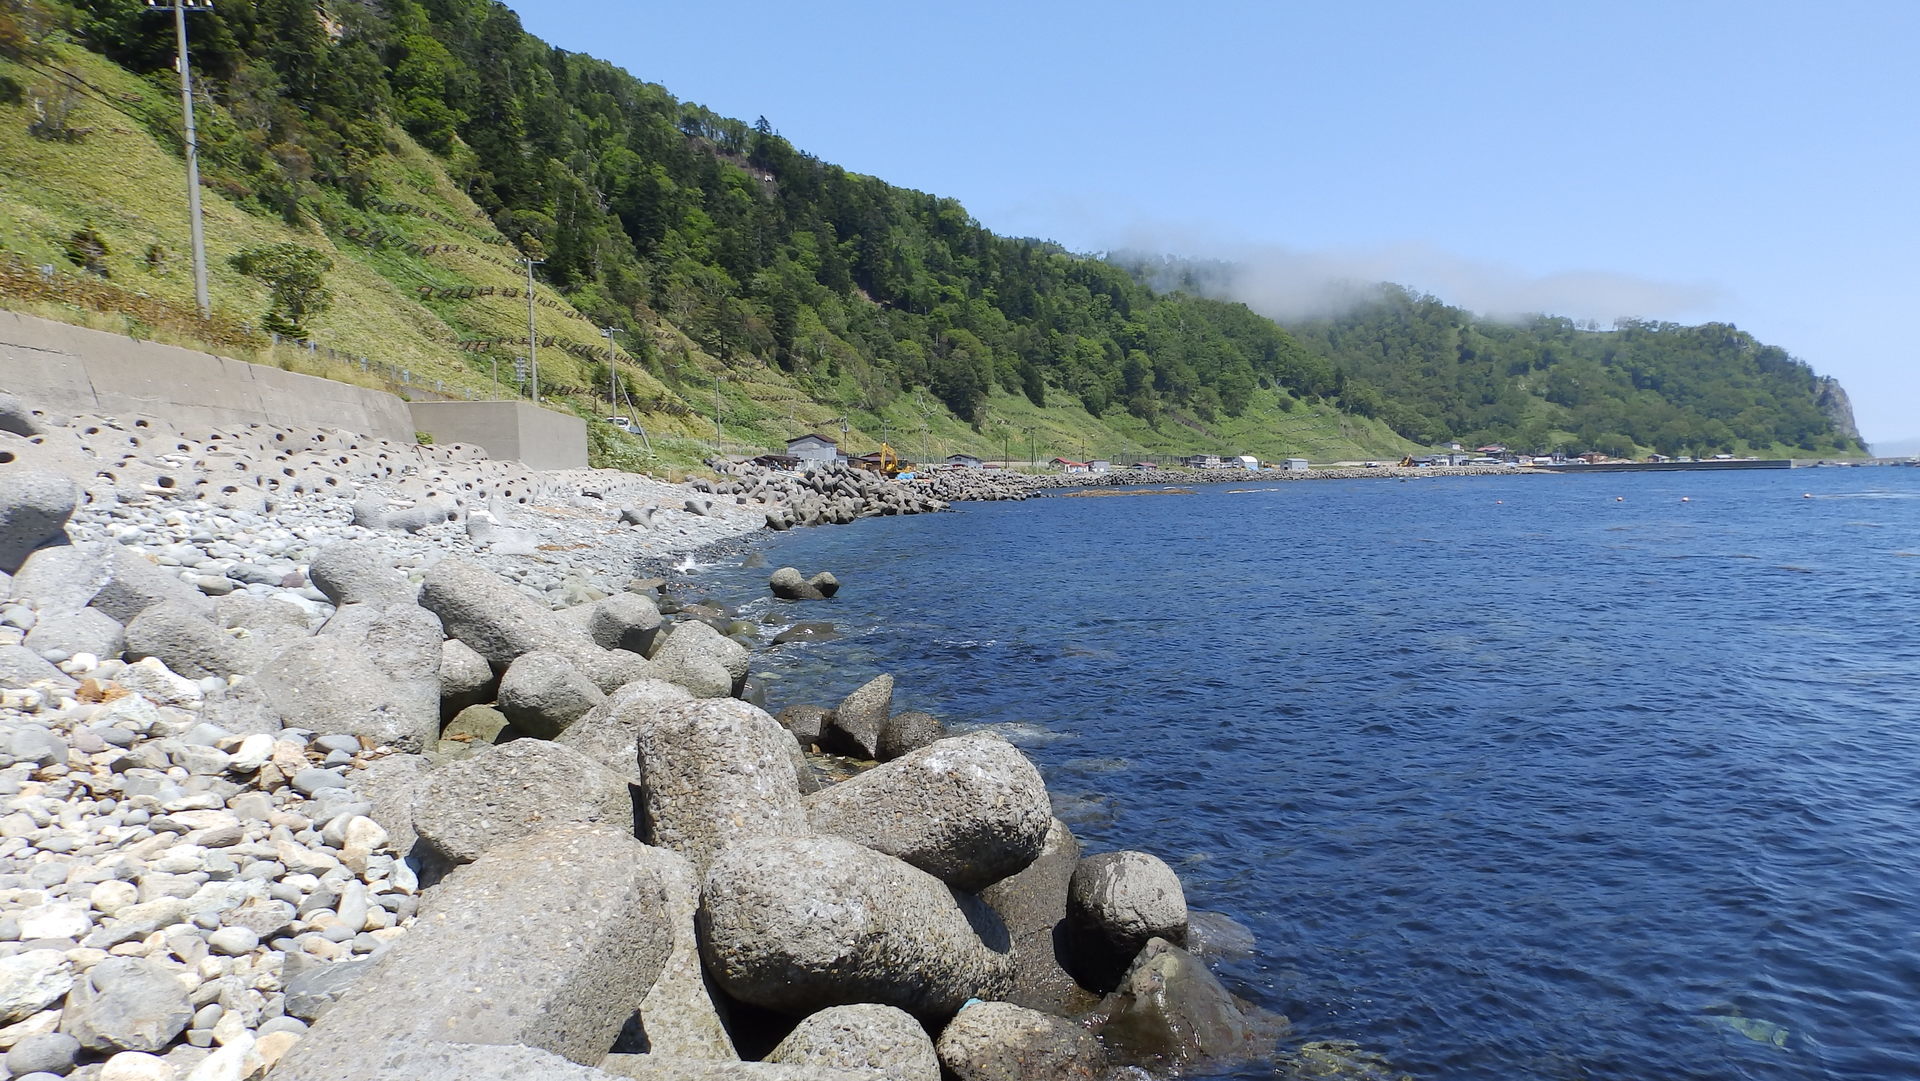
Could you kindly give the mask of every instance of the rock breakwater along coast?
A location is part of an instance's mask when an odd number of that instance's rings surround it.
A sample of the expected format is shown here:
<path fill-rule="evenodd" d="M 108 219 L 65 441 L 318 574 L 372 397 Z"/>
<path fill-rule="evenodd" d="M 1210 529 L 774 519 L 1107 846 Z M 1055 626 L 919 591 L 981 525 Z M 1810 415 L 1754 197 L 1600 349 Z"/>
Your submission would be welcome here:
<path fill-rule="evenodd" d="M 314 430 L 182 431 L 154 418 L 52 417 L 0 394 L 0 1002 L 0 1050 L 8 1076 L 33 1081 L 456 1081 L 630 1078 L 975 1079 L 1131 1077 L 1267 1055 L 1285 1022 L 1229 994 L 1199 958 L 1245 934 L 1225 917 L 1188 911 L 1179 879 L 1150 853 L 1082 855 L 1030 761 L 997 737 L 948 735 L 936 717 L 893 710 L 891 676 L 857 687 L 832 708 L 794 704 L 775 716 L 745 699 L 750 648 L 630 569 L 755 529 L 944 507 L 937 494 L 829 469 L 799 478 L 731 474 L 701 490 L 608 472 L 535 473 L 461 447 L 416 448 Z M 830 596 L 835 580 L 776 575 L 795 598 Z"/>

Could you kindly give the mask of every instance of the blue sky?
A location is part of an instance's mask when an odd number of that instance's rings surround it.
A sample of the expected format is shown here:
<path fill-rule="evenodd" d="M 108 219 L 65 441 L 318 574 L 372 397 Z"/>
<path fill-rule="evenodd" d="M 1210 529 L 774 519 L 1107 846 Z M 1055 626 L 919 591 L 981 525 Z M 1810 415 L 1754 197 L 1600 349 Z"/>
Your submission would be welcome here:
<path fill-rule="evenodd" d="M 1243 262 L 1243 300 L 1283 314 L 1314 304 L 1322 279 L 1394 279 L 1480 311 L 1730 321 L 1843 380 L 1869 441 L 1920 438 L 1920 358 L 1909 323 L 1920 297 L 1920 2 L 1844 0 L 1822 4 L 1704 0 L 1591 4 L 1378 2 L 837 4 L 509 0 L 529 30 L 556 46 L 604 57 L 688 100 L 749 121 L 763 114 L 799 148 L 850 169 L 961 200 L 987 228 L 1094 251 L 1131 247 Z"/>

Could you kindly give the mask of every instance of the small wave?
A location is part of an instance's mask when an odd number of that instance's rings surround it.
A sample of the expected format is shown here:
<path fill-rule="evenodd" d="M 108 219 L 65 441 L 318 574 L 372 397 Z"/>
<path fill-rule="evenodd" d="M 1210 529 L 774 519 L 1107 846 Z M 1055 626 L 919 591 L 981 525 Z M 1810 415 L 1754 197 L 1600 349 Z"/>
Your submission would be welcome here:
<path fill-rule="evenodd" d="M 950 730 L 957 734 L 984 732 L 996 735 L 1017 746 L 1041 746 L 1077 740 L 1078 734 L 1057 731 L 1034 722 L 1013 721 L 1007 722 L 958 723 L 950 726 Z"/>

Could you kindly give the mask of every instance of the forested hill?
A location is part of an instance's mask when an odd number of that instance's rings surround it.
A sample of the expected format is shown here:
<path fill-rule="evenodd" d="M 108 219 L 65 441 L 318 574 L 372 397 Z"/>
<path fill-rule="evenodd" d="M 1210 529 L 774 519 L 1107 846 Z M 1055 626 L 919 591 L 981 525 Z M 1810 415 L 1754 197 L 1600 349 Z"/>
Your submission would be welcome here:
<path fill-rule="evenodd" d="M 1286 323 L 1289 334 L 1368 387 L 1346 396 L 1350 408 L 1385 419 L 1400 435 L 1427 444 L 1450 438 L 1524 448 L 1561 447 L 1627 455 L 1640 446 L 1671 455 L 1771 448 L 1790 453 L 1856 454 L 1865 452 L 1845 392 L 1835 380 L 1816 375 L 1807 364 L 1725 323 L 1693 326 L 1621 318 L 1610 327 L 1545 314 L 1514 320 L 1488 319 L 1395 284 L 1379 284 L 1334 315 Z M 1138 277 L 1161 287 L 1220 297 L 1236 294 L 1235 268 L 1230 264 L 1128 254 L 1113 257 Z"/>
<path fill-rule="evenodd" d="M 1237 303 L 1188 291 L 1158 292 L 1113 263 L 986 231 L 956 202 L 848 172 L 796 149 L 768 123 L 724 118 L 596 59 L 547 47 L 494 0 L 224 0 L 193 18 L 205 184 L 212 199 L 216 314 L 266 294 L 233 237 L 258 236 L 330 252 L 336 293 L 353 284 L 352 302 L 303 321 L 353 351 L 402 350 L 413 369 L 469 385 L 510 364 L 527 343 L 512 337 L 519 256 L 539 259 L 540 338 L 560 347 L 544 390 L 591 414 L 599 387 L 670 428 L 708 399 L 739 450 L 833 422 L 868 433 L 946 431 L 948 449 L 985 450 L 1040 431 L 1059 451 L 1166 453 L 1237 451 L 1381 456 L 1417 441 L 1490 435 L 1651 445 L 1670 428 L 1699 446 L 1840 449 L 1845 442 L 1803 409 L 1805 367 L 1761 349 L 1753 372 L 1681 370 L 1722 347 L 1658 351 L 1665 361 L 1619 396 L 1614 355 L 1572 327 L 1551 353 L 1489 327 L 1405 294 L 1340 322 L 1288 331 Z M 114 186 L 112 156 L 179 151 L 171 25 L 139 0 L 0 0 L 0 118 L 23 116 L 34 140 L 9 144 L 8 188 L 34 204 L 0 225 L 0 236 L 23 264 L 64 261 L 163 300 L 183 288 L 162 175 Z M 601 327 L 617 327 L 619 348 L 599 353 Z M 1741 375 L 1737 394 L 1715 393 L 1723 375 Z"/>

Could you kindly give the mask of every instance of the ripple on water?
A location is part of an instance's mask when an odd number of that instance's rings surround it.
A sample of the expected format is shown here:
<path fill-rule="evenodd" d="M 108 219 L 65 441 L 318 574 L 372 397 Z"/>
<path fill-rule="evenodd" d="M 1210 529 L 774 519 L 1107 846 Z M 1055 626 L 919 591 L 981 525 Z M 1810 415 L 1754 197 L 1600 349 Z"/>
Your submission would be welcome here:
<path fill-rule="evenodd" d="M 1047 775 L 1057 812 L 1091 850 L 1142 847 L 1177 863 L 1193 903 L 1245 922 L 1260 948 L 1221 970 L 1235 990 L 1295 1020 L 1295 1041 L 1353 1041 L 1421 1079 L 1902 1079 L 1920 1078 L 1920 728 L 1912 704 L 1920 700 L 1920 551 L 1887 549 L 1888 536 L 1920 535 L 1920 471 L 1891 470 L 1868 493 L 1854 471 L 1437 479 L 1421 485 L 1295 484 L 1250 501 L 1203 488 L 1183 500 L 1045 500 L 776 536 L 768 561 L 832 569 L 845 585 L 831 609 L 846 638 L 762 657 L 788 701 L 830 701 L 880 670 L 897 675 L 896 708 L 927 708 L 959 731 L 994 730 L 1024 748 Z M 762 595 L 759 572 L 713 568 L 703 580 L 717 594 Z M 1227 1076 L 1270 1078 L 1256 1065 Z"/>

